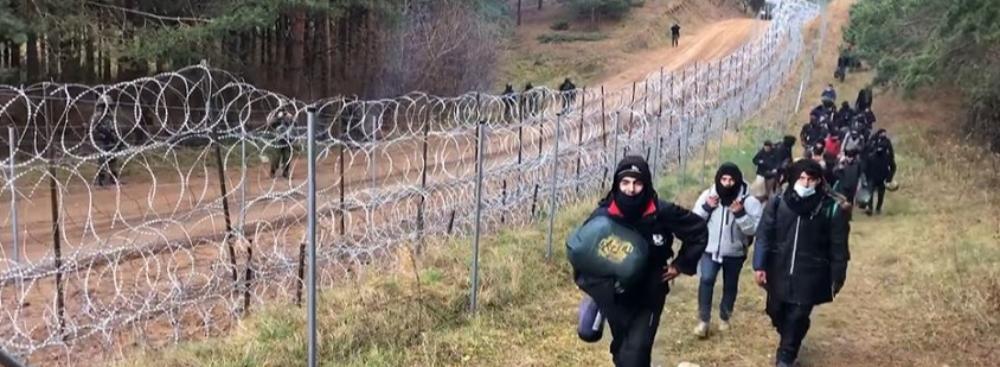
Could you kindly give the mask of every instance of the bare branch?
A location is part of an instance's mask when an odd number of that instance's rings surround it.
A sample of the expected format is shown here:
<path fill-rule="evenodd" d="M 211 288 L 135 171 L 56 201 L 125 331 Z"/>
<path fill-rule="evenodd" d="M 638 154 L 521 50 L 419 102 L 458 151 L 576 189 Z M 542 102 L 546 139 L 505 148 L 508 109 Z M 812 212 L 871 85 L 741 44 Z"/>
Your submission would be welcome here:
<path fill-rule="evenodd" d="M 160 15 L 137 10 L 99 2 L 91 0 L 86 0 L 86 4 L 107 9 L 124 12 L 162 21 L 166 21 L 180 23 L 210 23 L 211 19 L 187 17 L 173 17 Z"/>

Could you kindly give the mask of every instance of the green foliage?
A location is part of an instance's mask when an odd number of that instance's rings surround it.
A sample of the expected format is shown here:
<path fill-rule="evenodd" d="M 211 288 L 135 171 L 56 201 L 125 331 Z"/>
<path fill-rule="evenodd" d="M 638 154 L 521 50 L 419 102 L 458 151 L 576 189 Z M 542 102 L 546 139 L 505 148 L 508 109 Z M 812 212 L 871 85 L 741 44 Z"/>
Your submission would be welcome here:
<path fill-rule="evenodd" d="M 5 11 L 0 11 L 0 39 L 8 39 L 13 41 L 16 43 L 24 43 L 27 39 L 27 28 L 24 22 L 13 14 Z M 0 0 L 0 9 L 11 9 L 11 0 Z"/>
<path fill-rule="evenodd" d="M 585 42 L 590 42 L 603 40 L 608 38 L 608 35 L 604 33 L 594 32 L 590 32 L 586 33 L 551 33 L 538 36 L 538 41 L 542 43 L 560 43 L 584 41 Z"/>
<path fill-rule="evenodd" d="M 974 84 L 983 80 L 983 72 L 988 70 L 998 62 L 997 52 L 1000 48 L 1000 22 L 995 22 L 1000 13 L 1000 2 L 993 0 L 886 0 L 857 2 L 851 9 L 851 20 L 844 34 L 845 40 L 855 46 L 854 52 L 877 67 L 877 82 L 899 86 L 909 91 L 941 81 L 955 81 L 959 85 Z"/>
<path fill-rule="evenodd" d="M 570 4 L 577 14 L 583 17 L 589 16 L 594 12 L 603 17 L 605 16 L 615 18 L 619 18 L 627 14 L 631 6 L 631 0 L 569 0 Z"/>
<path fill-rule="evenodd" d="M 1000 112 L 1000 94 L 995 86 L 1000 85 L 1000 13 L 1000 1 L 992 0 L 884 0 L 880 1 L 861 1 L 852 6 L 850 22 L 844 34 L 845 41 L 854 45 L 854 53 L 876 67 L 875 83 L 900 87 L 909 94 L 919 88 L 944 83 L 960 88 L 964 93 L 970 109 L 965 131 L 970 135 L 981 138 L 992 145 L 993 149 L 1000 151 Z"/>

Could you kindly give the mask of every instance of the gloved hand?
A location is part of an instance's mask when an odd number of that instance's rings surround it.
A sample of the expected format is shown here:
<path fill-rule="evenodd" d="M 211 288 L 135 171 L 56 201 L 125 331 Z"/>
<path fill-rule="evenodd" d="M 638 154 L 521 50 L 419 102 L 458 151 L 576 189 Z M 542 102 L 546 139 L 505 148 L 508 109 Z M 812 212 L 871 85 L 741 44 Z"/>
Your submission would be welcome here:
<path fill-rule="evenodd" d="M 832 275 L 832 288 L 834 297 L 836 297 L 844 286 L 846 279 L 846 272 L 835 272 Z"/>

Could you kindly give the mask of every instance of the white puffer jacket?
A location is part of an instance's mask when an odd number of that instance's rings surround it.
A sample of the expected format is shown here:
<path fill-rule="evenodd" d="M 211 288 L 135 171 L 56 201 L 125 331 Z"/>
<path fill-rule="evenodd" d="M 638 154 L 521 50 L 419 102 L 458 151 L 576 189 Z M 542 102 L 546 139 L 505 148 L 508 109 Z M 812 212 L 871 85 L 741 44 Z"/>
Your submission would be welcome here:
<path fill-rule="evenodd" d="M 709 238 L 705 252 L 711 254 L 714 261 L 721 263 L 723 257 L 741 257 L 746 256 L 746 248 L 755 232 L 763 211 L 763 206 L 758 199 L 747 194 L 749 185 L 745 181 L 737 200 L 743 201 L 744 214 L 738 218 L 729 207 L 723 207 L 721 203 L 714 209 L 707 206 L 707 199 L 711 196 L 718 196 L 714 185 L 701 193 L 694 206 L 692 212 L 706 220 L 709 231 Z"/>

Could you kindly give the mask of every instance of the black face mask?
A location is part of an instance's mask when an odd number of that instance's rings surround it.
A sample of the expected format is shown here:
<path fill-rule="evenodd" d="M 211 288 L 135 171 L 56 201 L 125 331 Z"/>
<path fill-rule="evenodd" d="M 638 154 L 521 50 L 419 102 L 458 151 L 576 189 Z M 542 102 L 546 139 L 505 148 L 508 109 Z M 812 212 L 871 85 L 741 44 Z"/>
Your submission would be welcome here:
<path fill-rule="evenodd" d="M 626 220 L 631 221 L 636 221 L 642 218 L 642 216 L 648 206 L 652 196 L 652 190 L 645 186 L 642 191 L 637 195 L 633 196 L 626 195 L 618 190 L 613 191 L 613 199 Z"/>
<path fill-rule="evenodd" d="M 725 187 L 720 183 L 716 183 L 716 191 L 719 195 L 720 201 L 723 206 L 730 206 L 734 200 L 736 200 L 739 194 L 740 190 L 740 185 L 736 184 L 730 187 Z"/>

